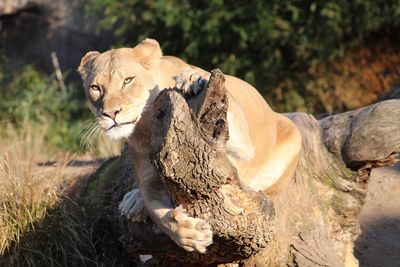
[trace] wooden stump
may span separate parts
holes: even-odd
[[[225,145],[228,139],[228,123],[226,117],[228,102],[224,85],[224,75],[219,71],[215,71],[210,79],[208,89],[196,98],[204,99],[202,105],[190,107],[181,92],[177,90],[167,90],[160,93],[154,104],[154,128],[152,133],[151,156],[163,179],[164,184],[176,205],[183,205],[191,216],[203,218],[212,226],[214,243],[207,250],[206,258],[213,261],[203,259],[201,263],[229,262],[249,257],[264,248],[272,240],[275,228],[275,214],[273,202],[263,193],[250,190],[241,185],[236,172],[227,159]],[[191,103],[199,103],[192,99]]]

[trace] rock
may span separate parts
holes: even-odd
[[[87,51],[94,50],[103,50],[108,48],[115,40],[110,33],[104,33],[100,36],[95,34],[97,18],[85,16],[82,6],[84,1],[80,0],[60,0],[56,1],[50,0],[2,0],[0,4],[0,51],[6,55],[6,60],[10,62],[11,66],[17,69],[27,64],[32,64],[40,70],[49,73],[53,72],[53,67],[50,54],[54,51],[57,55],[63,73],[68,69],[72,70],[72,76],[77,79],[78,75],[75,74],[75,70],[79,64],[81,58]]]

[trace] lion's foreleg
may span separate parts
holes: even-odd
[[[165,189],[159,175],[149,162],[144,163],[142,162],[137,173],[139,180],[139,185],[140,195],[143,200],[145,208],[150,217],[161,229],[165,233],[177,244],[188,251],[193,251],[195,250],[203,253],[206,251],[206,247],[212,243],[212,232],[209,224],[202,219],[190,217],[182,206],[175,207]]]

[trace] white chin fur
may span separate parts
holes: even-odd
[[[124,125],[118,126],[106,131],[107,136],[111,139],[114,140],[120,139],[123,138],[128,138],[133,132],[135,127],[134,124],[126,124],[128,125]]]

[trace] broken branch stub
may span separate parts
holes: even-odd
[[[229,137],[228,124],[226,114],[229,104],[224,83],[224,76],[220,70],[213,70],[207,88],[194,97],[186,99],[180,90],[170,89],[162,91],[154,103],[154,127],[152,131],[151,158],[154,165],[159,172],[163,179],[163,183],[176,205],[183,205],[191,216],[204,219],[212,226],[214,243],[207,249],[207,258],[209,262],[203,264],[226,262],[248,258],[267,246],[274,236],[276,220],[273,202],[261,193],[253,191],[241,185],[235,169],[230,163],[226,154],[226,143]]]

